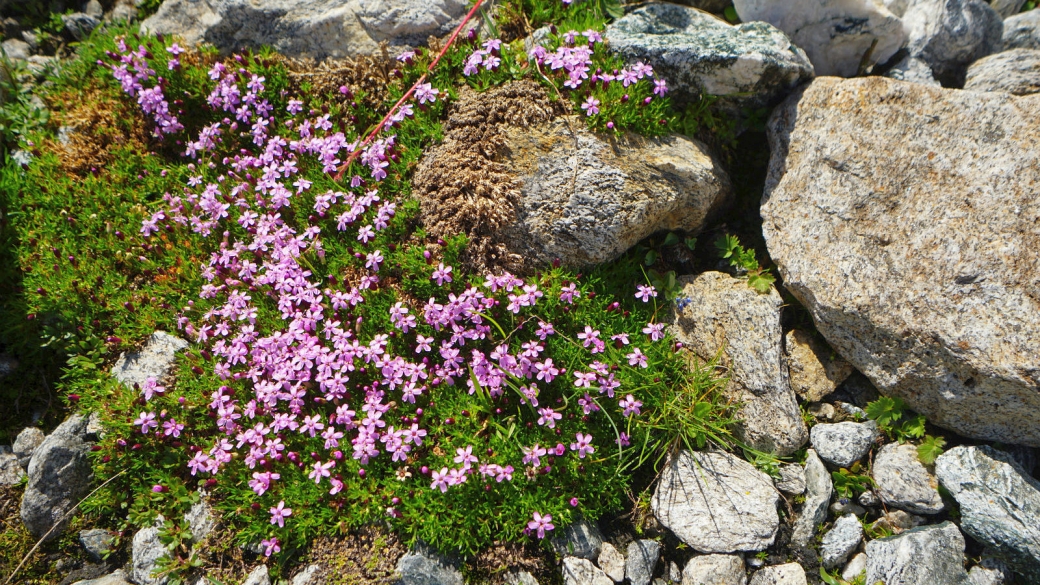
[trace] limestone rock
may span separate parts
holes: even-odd
[[[902,510],[890,510],[872,524],[872,530],[884,530],[899,534],[905,531],[926,523],[923,517],[911,514]]]
[[[888,506],[919,514],[936,514],[945,508],[937,489],[939,483],[928,471],[919,459],[916,446],[909,444],[888,443],[880,450],[875,457],[871,472],[877,488],[877,492],[883,502]]]
[[[10,446],[2,445],[0,448],[0,485],[14,485],[20,482],[25,473],[22,467],[19,463],[19,459],[11,450]]]
[[[39,428],[33,427],[27,427],[20,432],[16,438],[12,446],[12,450],[15,456],[17,456],[19,464],[23,467],[27,467],[32,455],[45,439],[45,434]]]
[[[741,556],[735,555],[710,554],[701,556],[694,556],[687,563],[682,574],[682,585],[746,585],[745,565]]]
[[[756,469],[745,461],[725,452],[691,452],[683,450],[670,462],[663,472],[651,501],[652,508],[658,520],[681,540],[696,551],[710,553],[725,553],[763,550],[774,542],[779,524],[776,508],[779,497],[769,477]]]
[[[863,423],[843,422],[832,424],[818,424],[812,427],[810,434],[810,439],[814,449],[822,460],[839,468],[848,467],[865,456],[870,449],[878,435],[877,424],[873,421],[868,421]]]
[[[540,585],[532,574],[526,571],[508,571],[505,576],[505,581],[507,585]]]
[[[697,356],[706,361],[712,359],[721,352],[721,366],[728,368],[730,379],[726,392],[731,399],[741,404],[738,416],[741,420],[740,431],[745,442],[760,450],[774,452],[781,456],[790,455],[806,443],[808,433],[787,378],[787,370],[783,363],[781,345],[780,308],[784,302],[774,288],[767,294],[760,294],[749,287],[745,281],[719,272],[706,272],[698,276],[680,276],[678,298],[689,298],[691,302],[670,312],[665,318],[671,333]]]
[[[801,512],[795,522],[793,533],[790,540],[795,547],[805,547],[812,539],[818,526],[827,518],[827,510],[833,490],[833,484],[830,474],[815,452],[810,448],[807,452],[805,469],[806,475],[807,495]]]
[[[168,551],[159,538],[158,528],[151,526],[139,530],[132,539],[131,579],[139,585],[165,585],[169,581],[168,576],[153,577],[152,574],[157,568],[159,560],[167,556]]]
[[[619,551],[609,542],[604,542],[601,547],[596,563],[605,574],[618,584],[625,579],[625,556]]]
[[[188,342],[161,331],[156,331],[150,337],[142,349],[138,352],[131,352],[122,354],[112,367],[112,375],[126,386],[143,385],[150,376],[159,382],[168,374],[174,365],[177,352],[184,350],[188,347]]]
[[[941,87],[940,83],[933,75],[931,68],[927,63],[920,59],[912,56],[907,56],[902,59],[885,73],[885,76],[897,80],[928,85],[936,87]]]
[[[818,402],[831,393],[854,371],[850,364],[808,333],[800,330],[790,330],[785,337],[785,351],[786,363],[790,376],[790,385],[797,395],[807,402]]]
[[[1040,11],[1032,10],[1007,18],[1004,22],[1004,27],[1002,39],[1003,50],[1022,48],[1027,49],[1040,49]]]
[[[21,518],[34,538],[50,541],[60,536],[71,518],[65,516],[90,490],[92,471],[87,455],[90,446],[84,440],[86,421],[81,415],[76,414],[71,416],[54,430],[34,452],[27,470],[28,482],[21,504]]]
[[[806,488],[805,471],[802,466],[795,464],[782,464],[779,468],[779,472],[780,478],[775,480],[776,489],[786,494],[795,496],[803,494]]]
[[[649,585],[660,558],[661,545],[658,541],[642,539],[631,542],[628,547],[625,568],[625,574],[631,585]]]
[[[614,585],[614,582],[601,570],[588,560],[576,557],[565,557],[562,564],[562,568],[565,585]]]
[[[600,552],[603,544],[603,536],[596,525],[584,519],[580,519],[560,529],[552,539],[553,548],[562,556],[571,556],[590,560],[596,559]]]
[[[963,567],[965,540],[956,526],[949,521],[944,523],[917,528],[899,535],[870,541],[866,544],[867,567],[866,583],[878,583],[909,585],[968,585],[968,577]]]
[[[864,532],[859,520],[856,516],[850,514],[842,516],[836,520],[833,527],[824,534],[820,549],[823,566],[829,570],[843,565],[851,552],[853,552],[863,539]]]
[[[790,0],[783,2],[772,0],[734,0],[734,6],[742,21],[765,21],[787,33],[795,45],[804,49],[819,76],[855,77],[867,53],[866,66],[887,62],[907,42],[907,33],[901,20],[878,2],[871,0]],[[876,38],[877,44],[870,50]]]
[[[1040,446],[1040,372],[1035,361],[1040,352],[1040,218],[1033,185],[1040,180],[1040,97],[952,91],[872,77],[854,80],[818,79],[775,110],[768,124],[772,155],[761,212],[765,239],[786,287],[810,310],[817,328],[834,348],[887,395],[900,397],[931,422],[969,437]]]
[[[804,569],[797,563],[787,563],[787,564],[771,566],[760,569],[753,574],[749,585],[807,585],[807,581]]]
[[[718,18],[691,8],[660,2],[652,2],[627,14],[607,27],[605,37],[611,50],[630,63],[641,61],[652,65],[657,75],[667,80],[673,99],[683,104],[703,93],[719,96],[729,105],[747,107],[761,107],[775,103],[800,83],[813,77],[813,67],[805,53],[791,42],[783,32],[764,22],[750,22],[734,26]]]
[[[1017,571],[1032,581],[1040,580],[1040,505],[1040,482],[1026,475],[1009,455],[986,446],[974,447],[954,447],[936,460],[936,471],[942,484],[960,505],[962,529],[978,541],[993,548]]]
[[[252,571],[250,573],[242,585],[271,585],[268,568],[264,565],[259,565]]]
[[[850,560],[841,573],[841,578],[846,581],[852,581],[866,572],[867,556],[863,553],[858,553]]]
[[[974,91],[1000,91],[1018,95],[1026,95],[1040,92],[1040,50],[1030,49],[1013,49],[980,59],[969,67],[964,89]]]
[[[402,570],[399,562],[398,569],[402,574],[400,581],[402,585],[461,585],[461,580],[456,581],[452,580],[439,580],[440,574],[435,572],[431,575],[422,575],[426,579],[433,579],[415,581],[408,578],[415,576],[411,572],[406,575]],[[320,565],[313,564],[308,566],[294,576],[290,585],[320,585],[319,576],[321,569]]]
[[[80,543],[89,558],[95,562],[100,562],[104,554],[110,550],[111,546],[115,539],[115,537],[110,531],[101,529],[80,530],[79,537]]]
[[[1024,5],[1026,0],[990,0],[990,4],[995,11],[1004,19],[1010,17],[1019,13]]]
[[[1002,48],[1003,22],[999,14],[981,0],[912,0],[903,17],[909,31],[909,40],[907,48],[911,56],[917,57],[929,65],[936,79],[940,80],[945,86],[958,87],[962,84],[966,68],[973,62]]]

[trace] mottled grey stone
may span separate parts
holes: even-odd
[[[628,547],[625,565],[625,574],[631,585],[649,585],[660,558],[661,545],[658,541],[642,539],[630,543]]]
[[[560,556],[571,556],[591,560],[597,558],[603,544],[603,536],[596,525],[584,519],[580,519],[560,529],[552,539],[552,546]]]
[[[774,543],[779,524],[776,508],[779,497],[769,477],[743,460],[725,452],[691,452],[684,450],[671,460],[663,472],[651,501],[651,506],[658,520],[681,540],[696,551],[710,553],[725,553],[763,550]]]
[[[160,540],[158,528],[151,526],[139,530],[132,539],[131,551],[132,555],[131,562],[131,579],[139,585],[165,585],[169,580],[167,575],[156,577],[151,576],[157,568],[159,560],[167,556],[169,552]]]
[[[858,503],[863,506],[869,507],[873,507],[878,505],[882,502],[873,491],[868,489],[859,495],[857,499]]]
[[[909,40],[907,48],[911,56],[918,58],[929,65],[934,76],[946,86],[958,87],[962,85],[966,69],[972,62],[1002,49],[1003,19],[987,4],[979,0],[911,0],[903,19],[909,30]]]
[[[75,413],[54,430],[35,451],[27,468],[28,482],[21,504],[21,518],[33,537],[47,541],[57,538],[64,530],[71,516],[67,515],[79,501],[89,493],[92,476],[91,467],[87,456],[90,446],[84,439],[86,419]]]
[[[12,452],[10,447],[5,445],[0,445],[0,485],[13,485],[19,483],[25,474],[24,468],[20,465],[18,457]]]
[[[703,93],[722,97],[726,104],[743,107],[759,107],[775,103],[800,83],[813,77],[813,68],[804,52],[792,43],[783,32],[764,22],[750,22],[734,26],[718,18],[690,8],[661,2],[652,2],[631,12],[607,27],[605,37],[611,50],[630,63],[641,61],[652,65],[657,75],[667,80],[674,99],[683,104]]]
[[[110,531],[102,529],[88,529],[79,532],[79,541],[87,555],[93,562],[101,562],[104,554],[109,551],[115,537]]]
[[[14,38],[10,38],[0,43],[4,54],[10,59],[15,60],[27,60],[31,54],[31,49],[29,44],[20,39]]]
[[[414,550],[406,554],[399,560],[397,569],[400,574],[400,585],[464,585],[464,580],[455,560],[445,557],[425,545],[420,543]]]
[[[625,556],[619,551],[609,542],[603,542],[596,563],[603,572],[614,581],[618,583],[622,582],[625,577]]]
[[[33,453],[45,441],[45,434],[39,428],[33,427],[26,427],[17,436],[12,446],[13,453],[17,456],[19,463],[22,467],[28,467],[29,462]]]
[[[749,585],[807,585],[807,581],[804,569],[797,563],[786,563],[788,564],[770,566],[760,569],[753,574]]]
[[[972,64],[968,69],[964,90],[973,91],[1000,91],[1018,95],[1026,95],[1040,92],[1040,50],[1030,49],[1013,49],[985,57]]]
[[[918,457],[916,445],[891,443],[884,446],[875,457],[871,472],[880,498],[888,506],[919,514],[937,514],[945,508],[937,489],[938,483],[934,476],[927,470]]]
[[[563,559],[562,570],[565,585],[613,585],[614,583],[605,573],[594,565],[591,561],[581,558],[568,556]]]
[[[827,509],[833,489],[833,484],[830,474],[813,449],[807,451],[805,468],[807,495],[801,512],[795,521],[791,542],[797,547],[805,547],[812,539],[818,526],[827,518]]]
[[[184,518],[187,523],[194,542],[199,542],[209,535],[215,527],[217,522],[212,509],[205,500],[203,494],[203,499],[193,505],[185,515]]]
[[[99,578],[79,581],[73,583],[73,585],[132,585],[126,573],[121,570],[117,570],[116,572]]]
[[[936,472],[942,484],[956,500],[960,508],[962,529],[978,541],[990,546],[1006,560],[1011,567],[1032,581],[1040,581],[1040,486],[1040,482],[1026,475],[1010,456],[1003,452],[985,446],[975,447],[954,447],[936,460]]]
[[[774,111],[768,124],[772,155],[761,210],[765,240],[787,289],[806,306],[822,336],[884,394],[901,398],[930,422],[969,437],[1040,446],[1040,371],[1035,366],[1040,350],[1040,218],[1033,187],[1040,179],[1040,96],[952,91],[877,77],[848,80],[820,77]]]
[[[744,561],[740,555],[732,555],[710,554],[711,555],[694,556],[687,563],[682,574],[682,585],[747,585]]]
[[[990,0],[989,3],[998,14],[1004,19],[1010,17],[1019,13],[1027,0]]]
[[[834,352],[824,343],[805,331],[791,330],[785,336],[784,346],[786,362],[790,377],[790,385],[799,397],[808,402],[817,402],[833,392],[854,371],[850,364]]]
[[[1007,50],[1019,48],[1030,49],[1040,49],[1040,10],[1032,10],[1007,18],[1004,22],[1004,27],[1002,40],[1003,50]]]
[[[831,504],[829,507],[831,514],[838,517],[848,514],[856,516],[865,516],[866,510],[855,502],[839,499]]]
[[[852,581],[866,572],[867,558],[864,553],[858,553],[850,560],[841,573],[841,578],[846,581]]]
[[[400,582],[404,585],[462,585],[462,581],[443,580],[441,575],[436,573],[426,574],[419,574],[419,580],[414,580],[415,572],[408,574],[413,580],[409,580],[401,569],[400,562],[397,569],[402,573]],[[319,585],[319,576],[321,569],[320,565],[313,564],[308,566],[293,577],[290,585]]]
[[[932,86],[937,87],[941,87],[940,82],[934,77],[930,66],[924,61],[918,58],[910,56],[906,56],[889,69],[885,74],[886,77],[902,81]]]
[[[820,458],[827,463],[842,468],[850,466],[864,457],[873,445],[878,433],[875,421],[868,421],[863,423],[845,422],[830,424],[819,424],[812,427],[810,431],[810,441]]]
[[[872,531],[883,530],[899,534],[906,530],[919,526],[925,523],[925,519],[923,517],[911,514],[902,510],[892,510],[887,512],[875,521],[872,525]]]
[[[808,433],[794,394],[790,387],[782,356],[780,314],[783,300],[773,287],[767,294],[761,294],[748,286],[746,281],[720,272],[705,272],[698,276],[679,276],[677,297],[692,299],[684,307],[671,310],[663,319],[672,334],[702,360],[707,361],[720,357],[719,365],[728,369],[729,381],[725,390],[727,398],[741,405],[736,415],[740,420],[738,431],[744,441],[755,448],[785,456],[796,452],[808,440]]]
[[[83,41],[88,38],[93,31],[100,23],[99,19],[84,13],[62,14],[61,19],[67,32],[77,41]]]
[[[854,551],[863,539],[864,532],[859,520],[856,516],[850,514],[842,516],[836,520],[832,528],[824,534],[820,548],[823,566],[828,569],[833,569],[844,564],[850,553]]]
[[[177,353],[187,348],[189,344],[184,340],[161,331],[156,331],[150,337],[142,349],[137,352],[130,352],[122,354],[113,365],[112,374],[117,380],[128,386],[143,385],[148,378],[153,378],[159,383],[168,374],[174,365]]]
[[[789,495],[799,495],[805,492],[806,487],[805,474],[805,469],[801,465],[793,464],[782,464],[779,468],[779,478],[774,480],[777,489],[782,492]]]
[[[505,577],[505,581],[507,585],[539,585],[537,579],[530,573],[526,571],[508,571]]]
[[[271,585],[268,569],[266,565],[259,565],[251,571],[242,585]]]
[[[867,583],[873,584],[879,581],[891,585],[968,585],[968,576],[963,566],[965,541],[956,525],[950,522],[912,529],[899,535],[870,541],[866,544],[867,566]]]

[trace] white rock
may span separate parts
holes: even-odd
[[[159,530],[154,526],[141,529],[134,536],[132,542],[132,568],[131,577],[133,581],[139,585],[165,585],[169,580],[167,575],[153,578],[152,573],[157,569],[158,561],[162,558],[167,556],[167,550],[159,538]]]
[[[419,542],[413,550],[401,557],[398,563],[397,569],[400,576],[400,585],[464,585],[464,579],[459,570],[457,560],[442,555],[424,543]]]
[[[682,573],[682,585],[746,585],[747,582],[743,558],[739,555],[708,554],[710,555],[694,556],[688,561]]]
[[[138,352],[123,353],[112,367],[112,375],[123,384],[131,387],[135,384],[143,385],[150,376],[159,382],[167,375],[175,363],[176,353],[188,348],[188,342],[161,331],[156,331],[150,337],[142,349]]]
[[[1026,95],[1040,92],[1040,50],[1030,49],[1012,49],[982,58],[971,65],[968,69],[964,89],[972,91],[1000,91],[1018,95]]]
[[[991,7],[981,0],[911,0],[903,19],[909,31],[908,51],[911,56],[919,58],[929,65],[935,78],[949,86],[961,86],[967,67],[973,62],[1002,48],[1003,20]]]
[[[993,8],[1002,18],[1006,19],[1020,12],[1026,0],[990,0],[990,4]]]
[[[540,585],[532,574],[526,571],[510,571],[506,573],[505,582],[509,585]]]
[[[765,21],[787,33],[794,44],[805,50],[818,76],[835,76],[850,77],[856,75],[869,50],[871,54],[866,61],[867,67],[888,61],[907,42],[907,33],[900,19],[875,0],[789,0],[782,2],[771,0],[734,0],[734,6],[742,21]],[[870,51],[876,38],[878,44]]]
[[[927,85],[935,87],[941,87],[940,81],[936,80],[929,65],[922,60],[915,57],[906,56],[884,74],[885,76],[897,80]]]
[[[793,464],[782,464],[779,468],[780,479],[774,480],[777,489],[786,494],[795,496],[800,495],[805,492],[806,487],[805,474],[805,469],[801,465]]]
[[[813,449],[807,451],[805,470],[807,495],[801,512],[795,521],[794,529],[790,541],[797,547],[805,547],[812,539],[818,526],[827,518],[827,509],[833,489],[833,484],[830,474]]]
[[[625,577],[625,556],[620,552],[609,542],[604,542],[601,547],[599,555],[597,559],[597,564],[604,572],[608,576],[613,580],[618,583],[622,582]]]
[[[614,582],[601,570],[594,565],[591,561],[576,557],[564,557],[562,568],[565,585],[614,585]]]
[[[20,482],[25,475],[25,472],[19,461],[18,457],[12,452],[9,446],[4,445],[0,447],[0,485],[14,485]]]
[[[873,444],[878,434],[877,425],[873,420],[863,423],[845,422],[830,424],[816,424],[810,431],[810,440],[819,457],[825,462],[840,468],[848,467],[865,456]]]
[[[559,555],[577,557],[591,560],[597,558],[604,543],[602,535],[598,528],[594,523],[583,518],[557,530],[551,541],[553,547]]]
[[[94,579],[77,581],[72,585],[131,585],[129,578],[123,570],[118,570],[113,573],[99,578]]]
[[[212,509],[206,501],[203,494],[203,499],[192,505],[188,513],[185,514],[184,518],[188,525],[194,542],[198,543],[205,539],[212,531],[215,527],[217,522]]]
[[[1034,49],[1040,49],[1040,11],[1032,10],[1007,18],[1004,22],[1002,39],[1003,51],[1017,48]]]
[[[833,527],[823,535],[820,550],[822,557],[822,564],[827,570],[843,565],[851,552],[858,546],[863,539],[864,532],[859,520],[856,516],[850,514],[842,516],[836,520]]]
[[[645,539],[632,542],[628,545],[625,567],[625,575],[631,585],[649,585],[660,557],[661,545],[658,541]]]
[[[787,564],[771,566],[760,569],[753,574],[749,585],[807,585],[807,581],[804,569],[797,563],[787,563]]]
[[[941,512],[945,507],[937,490],[938,482],[928,471],[919,459],[916,446],[909,444],[888,443],[880,450],[875,457],[871,473],[877,487],[877,492],[882,501],[888,506],[919,514],[935,514]]]
[[[90,491],[92,472],[88,456],[90,446],[84,439],[86,419],[78,414],[73,414],[55,429],[33,453],[27,469],[28,481],[21,503],[20,515],[29,532],[37,539],[53,540],[61,535],[71,518],[70,512]]]
[[[850,560],[841,573],[841,578],[846,581],[852,581],[866,572],[867,559],[866,554],[862,553],[858,553]]]
[[[264,565],[260,565],[252,570],[242,585],[271,585],[268,568]]]
[[[8,58],[14,60],[27,60],[31,54],[31,49],[29,44],[20,39],[12,38],[3,41],[0,45]]]
[[[318,578],[321,568],[319,565],[313,564],[308,566],[294,576],[291,582],[291,585],[318,585]],[[402,578],[402,582],[412,585],[412,584]]]
[[[968,585],[968,576],[963,566],[965,541],[956,525],[948,521],[940,524],[916,528],[899,535],[870,541],[866,544],[867,567],[866,583],[872,584],[881,582],[892,585]]]
[[[691,452],[683,450],[669,462],[662,474],[651,501],[652,509],[660,522],[694,550],[710,553],[725,553],[763,550],[774,543],[779,523],[776,507],[779,497],[770,478],[745,461],[725,452]]]

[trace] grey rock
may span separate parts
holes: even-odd
[[[985,446],[969,447],[954,447],[936,460],[936,471],[943,486],[949,491],[960,507],[962,529],[976,540],[989,546],[1008,562],[1013,569],[1032,581],[1040,580],[1040,503],[1040,482],[1026,475],[1010,456],[1003,452]]]
[[[679,0],[678,4],[689,6],[708,12],[716,14],[722,14],[726,8],[732,4],[731,0]]]
[[[870,507],[878,506],[881,502],[875,493],[871,490],[867,490],[860,494],[857,500],[859,504],[863,506]]]
[[[868,418],[865,410],[853,404],[839,401],[835,403],[836,409],[842,414],[855,421],[863,421]]]
[[[765,21],[787,33],[794,44],[805,50],[818,76],[834,76],[851,77],[858,73],[865,56],[870,52],[865,64],[869,67],[887,61],[907,42],[907,33],[901,20],[878,2],[871,0],[790,0],[783,2],[772,0],[734,0],[734,6],[742,21]],[[871,47],[876,39],[877,44],[871,52]]]
[[[179,35],[189,44],[208,42],[227,52],[268,45],[289,56],[322,59],[376,53],[380,42],[385,41],[392,46],[413,46],[425,43],[429,36],[443,36],[453,30],[466,12],[467,6],[463,0],[325,0],[301,3],[296,0],[167,0],[156,13],[142,23],[142,29],[150,32]]]
[[[857,371],[854,371],[852,375],[838,388],[832,396],[834,400],[843,401],[864,409],[869,403],[878,399],[880,395],[870,380]]]
[[[782,464],[779,468],[779,478],[774,480],[777,489],[782,492],[789,495],[799,495],[805,492],[806,487],[805,474],[805,470],[801,465],[793,464]]]
[[[679,277],[677,297],[694,299],[682,308],[673,308],[664,319],[672,334],[702,360],[709,361],[721,355],[720,365],[728,369],[730,379],[725,391],[728,398],[741,405],[737,415],[741,422],[738,431],[746,443],[760,450],[773,452],[781,456],[789,455],[799,449],[808,440],[808,433],[787,378],[787,369],[782,362],[780,312],[783,302],[776,290],[771,288],[768,294],[760,294],[748,286],[746,281],[720,272],[706,272],[696,276]]]
[[[14,485],[20,482],[25,475],[25,472],[19,461],[18,457],[12,452],[10,446],[2,445],[0,448],[0,485]]]
[[[923,517],[911,514],[902,510],[892,510],[887,512],[881,517],[876,520],[872,525],[873,531],[882,530],[889,531],[898,534],[926,523]]]
[[[1040,371],[1035,368],[1040,349],[1040,299],[1033,293],[1040,288],[1040,208],[1036,208],[1033,186],[1040,178],[1039,97],[943,90],[876,77],[851,80],[819,78],[774,111],[768,124],[772,153],[761,212],[765,241],[787,289],[805,305],[828,343],[870,379],[882,393],[900,398],[931,422],[969,437],[1035,446],[1040,445]],[[994,242],[1015,242],[1013,251],[999,252],[990,249]],[[932,275],[925,284],[920,274]]]
[[[87,423],[84,430],[85,437],[89,441],[98,441],[104,437],[104,427],[100,415],[96,412],[91,412],[87,418]]]
[[[109,21],[116,22],[132,22],[136,20],[138,15],[138,10],[134,3],[134,0],[117,0],[112,9],[107,16]]]
[[[619,551],[609,542],[604,542],[601,547],[596,563],[605,574],[618,584],[625,579],[625,556]]]
[[[694,9],[667,3],[652,2],[631,12],[607,27],[605,37],[611,50],[630,63],[641,61],[652,65],[657,75],[667,80],[674,100],[682,104],[704,93],[722,97],[725,104],[738,107],[760,107],[775,103],[800,83],[813,77],[813,67],[805,53],[791,42],[783,32],[764,22],[750,22],[734,26],[718,18]]]
[[[749,585],[807,585],[807,581],[805,572],[801,565],[797,563],[787,563],[787,564],[771,566],[760,569],[753,574]]]
[[[27,469],[28,483],[22,499],[20,512],[23,522],[34,538],[50,541],[61,535],[67,525],[71,515],[67,515],[79,501],[89,493],[92,476],[91,468],[87,455],[90,445],[84,441],[85,418],[75,413],[54,430],[35,451]]]
[[[15,60],[27,60],[32,52],[30,45],[23,40],[16,38],[10,38],[0,43],[4,54],[10,59]]]
[[[848,467],[865,456],[870,449],[878,435],[877,425],[873,420],[862,423],[846,422],[831,424],[817,424],[810,429],[810,441],[820,458],[825,462],[840,468]]]
[[[271,585],[269,574],[269,571],[266,565],[259,565],[251,571],[242,585]]]
[[[594,565],[589,560],[581,558],[568,556],[563,559],[562,570],[565,585],[613,585],[614,582],[601,570]]]
[[[411,551],[403,556],[398,562],[397,571],[401,575],[399,585],[464,585],[464,579],[459,571],[458,564],[454,559],[443,556],[424,544],[420,543]]]
[[[658,541],[642,539],[630,543],[628,547],[625,565],[625,574],[631,585],[649,585],[660,558],[661,545]]]
[[[1018,445],[1005,445],[999,449],[1009,455],[1012,459],[1024,472],[1028,476],[1032,476],[1037,464],[1035,449]]]
[[[205,500],[205,495],[203,495],[203,499],[193,505],[184,517],[192,534],[193,541],[197,543],[205,539],[212,531],[216,526],[217,521],[210,506]]]
[[[100,23],[99,19],[84,13],[74,13],[61,16],[65,29],[76,41],[82,41],[88,38],[93,31]]]
[[[835,516],[838,517],[848,514],[855,516],[862,516],[866,514],[866,510],[855,502],[838,500],[832,503],[829,507],[830,512]]]
[[[669,561],[667,569],[667,580],[672,583],[681,583],[682,579],[682,572],[678,565],[675,561]]]
[[[434,572],[430,574],[420,574],[419,580],[414,580],[415,573],[410,573],[407,575],[413,579],[409,580],[401,569],[401,565],[399,561],[398,569],[401,574],[401,578],[400,582],[404,585],[463,585],[461,580],[456,581],[444,580],[441,574]],[[318,585],[321,568],[319,565],[313,564],[308,566],[293,577],[290,585]]]
[[[510,571],[506,573],[505,579],[506,585],[539,585],[537,579],[527,571]]]
[[[918,514],[935,514],[941,512],[945,507],[937,490],[938,482],[919,460],[916,445],[891,443],[884,446],[875,457],[871,472],[877,488],[878,495],[887,506]]]
[[[115,537],[110,531],[102,529],[90,529],[79,531],[79,541],[87,555],[93,562],[101,562],[104,554],[110,550],[111,546],[115,539]]]
[[[833,569],[844,564],[849,555],[855,550],[863,539],[864,532],[859,520],[856,516],[850,514],[842,516],[836,520],[833,527],[824,534],[820,549],[823,566],[828,569]]]
[[[126,386],[143,385],[148,378],[153,378],[159,383],[169,373],[176,360],[176,353],[187,348],[189,342],[161,331],[156,331],[150,337],[142,349],[138,352],[123,353],[112,367],[112,375]]]
[[[86,14],[96,19],[101,19],[104,14],[104,9],[98,0],[89,0],[86,5],[83,11]]]
[[[801,512],[795,521],[794,529],[791,538],[792,544],[797,547],[805,547],[812,539],[818,526],[827,518],[827,509],[833,489],[833,483],[830,475],[823,463],[812,449],[808,449],[805,468],[807,491],[807,495]]]
[[[31,163],[34,157],[32,153],[26,150],[18,149],[12,151],[10,155],[11,159],[19,165],[23,167],[28,167]]]
[[[682,585],[746,585],[745,565],[741,556],[735,555],[710,554],[701,556],[694,556],[687,563],[682,574]]]
[[[35,52],[39,48],[39,44],[38,40],[34,31],[28,30],[23,30],[20,38],[29,45],[31,51]]]
[[[12,450],[15,456],[17,456],[19,463],[22,467],[27,467],[35,450],[44,442],[45,438],[43,431],[35,427],[26,427],[17,436],[12,446]]]
[[[841,578],[846,581],[852,581],[866,572],[867,558],[865,553],[858,553],[851,559],[842,571]]]
[[[167,556],[168,552],[160,540],[158,528],[151,526],[139,530],[132,539],[131,551],[132,555],[131,562],[131,579],[139,585],[165,585],[169,580],[167,575],[156,577],[151,576],[157,568],[159,560]]]
[[[1004,22],[1004,27],[1002,40],[1003,50],[1007,50],[1019,48],[1032,49],[1040,49],[1040,11],[1032,10],[1007,18]]]
[[[811,403],[808,405],[810,414],[818,421],[832,421],[836,420],[838,416],[838,412],[834,405],[827,403]]]
[[[1030,49],[1013,49],[985,57],[975,62],[969,67],[964,89],[974,91],[1000,91],[1018,95],[1026,95],[1040,92],[1040,50]]]
[[[580,519],[564,527],[552,538],[552,546],[560,556],[571,556],[590,560],[598,558],[603,543],[603,536],[596,525],[584,519]]]
[[[780,524],[776,508],[779,496],[773,487],[771,479],[745,461],[725,452],[691,452],[684,450],[671,460],[664,470],[651,500],[651,506],[658,520],[681,540],[696,551],[710,553],[725,553],[763,550],[774,542]]]
[[[914,57],[908,55],[902,59],[889,69],[885,74],[886,77],[902,81],[932,86],[937,87],[941,87],[941,83],[934,77],[931,67],[926,62],[921,59]]]
[[[791,330],[786,335],[784,344],[786,363],[789,373],[791,387],[799,397],[808,402],[817,402],[833,392],[853,371],[852,366],[823,343],[808,333],[800,330]]]
[[[132,585],[127,575],[121,570],[117,570],[116,572],[99,578],[79,581],[72,584],[74,585]]]
[[[1004,574],[997,570],[989,569],[979,566],[973,566],[968,573],[968,580],[971,585],[1004,585],[1005,581]]]
[[[968,585],[968,576],[963,567],[965,540],[956,526],[949,521],[938,524],[913,529],[898,535],[871,541],[866,544],[867,568],[866,583],[882,582],[892,585]]]
[[[963,83],[964,75],[968,65],[985,56],[1001,50],[1003,29],[1003,20],[991,7],[981,0],[912,0],[903,18],[909,30],[908,50],[910,55],[920,59],[929,65],[934,76],[946,86],[958,87]]]
[[[1026,0],[990,0],[989,2],[993,9],[1004,19],[1010,17],[1019,13],[1024,5]]]

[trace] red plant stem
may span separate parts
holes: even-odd
[[[390,118],[403,103],[411,97],[418,85],[422,84],[430,73],[453,44],[460,33],[482,4],[484,0],[476,0],[473,6],[469,11],[425,72],[388,112],[378,125],[374,128],[356,150],[350,154],[346,160],[339,168],[334,178],[338,181],[342,180],[345,171],[376,135],[380,133]]]

